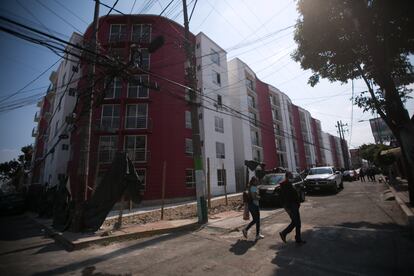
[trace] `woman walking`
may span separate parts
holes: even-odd
[[[258,183],[258,179],[254,176],[253,176],[250,181],[248,187],[248,195],[249,193],[248,200],[248,207],[249,211],[251,214],[253,219],[252,220],[242,231],[244,237],[247,238],[248,231],[255,223],[256,225],[256,241],[265,237],[260,233],[260,219],[259,198],[259,192],[257,188]]]

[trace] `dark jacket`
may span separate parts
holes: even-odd
[[[285,208],[289,208],[293,206],[298,206],[300,205],[300,201],[299,196],[296,190],[290,182],[287,179],[281,183],[280,186],[280,201],[283,207]]]

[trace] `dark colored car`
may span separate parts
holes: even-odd
[[[264,176],[259,186],[258,187],[260,195],[260,204],[275,204],[280,205],[280,183],[285,180],[285,173],[272,173]],[[305,191],[303,179],[301,177],[298,173],[292,173],[293,178],[289,180],[291,181],[293,186],[297,191],[301,202],[305,201]]]
[[[343,180],[348,181],[354,181],[358,179],[356,171],[352,170],[346,170],[348,171],[344,171],[342,175],[343,175]]]
[[[19,214],[25,211],[25,199],[22,193],[0,193],[0,215],[6,215]]]

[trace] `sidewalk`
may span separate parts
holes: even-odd
[[[407,180],[399,178],[397,178],[397,183],[393,185],[388,184],[392,193],[393,193],[397,202],[407,218],[408,225],[414,233],[414,206],[412,206],[409,202],[408,184]]]
[[[162,207],[157,205],[149,207],[137,208],[130,210],[124,210],[122,216],[124,223],[120,229],[114,230],[112,226],[105,225],[105,222],[99,230],[93,233],[84,233],[60,232],[54,229],[52,225],[52,219],[44,219],[38,218],[36,214],[32,213],[26,215],[42,227],[43,227],[45,232],[59,243],[63,245],[69,251],[83,248],[95,244],[102,244],[130,239],[137,239],[156,235],[181,231],[189,231],[194,230],[200,227],[197,217],[182,219],[168,219],[145,223],[126,223],[130,217],[141,215],[149,214],[155,211],[159,211]],[[212,224],[217,223],[217,227],[227,224],[223,220],[227,219],[234,220],[234,222],[243,223],[241,211],[228,211],[220,213],[208,215]],[[190,206],[195,207],[196,201],[190,202],[185,202],[169,204],[163,210],[176,210],[184,206]],[[106,221],[113,221],[117,220],[119,211],[111,211],[107,216]],[[224,196],[219,196],[211,199],[212,207],[224,200]],[[236,194],[228,195],[229,203],[232,198],[241,197],[240,193]],[[237,225],[228,224],[228,227],[237,227]]]

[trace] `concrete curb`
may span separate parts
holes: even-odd
[[[398,196],[398,192],[390,185],[388,185],[396,200],[401,210],[403,211],[407,218],[409,228],[410,228],[413,233],[414,233],[414,214],[411,210],[402,199]]]
[[[88,240],[84,241],[72,241],[64,236],[64,233],[59,232],[29,216],[26,216],[40,226],[45,229],[46,234],[53,238],[56,242],[60,244],[68,251],[79,250],[88,247],[92,245],[105,244],[113,242],[117,242],[122,241],[133,239],[139,239],[153,236],[157,235],[166,234],[184,231],[192,231],[196,230],[200,228],[200,224],[196,222],[178,226],[174,227],[155,229],[144,231],[138,231],[134,232],[117,234],[106,236],[100,236],[95,239]]]

